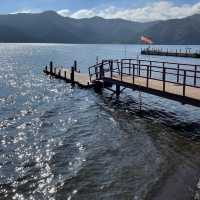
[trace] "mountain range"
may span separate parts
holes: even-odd
[[[155,44],[172,44],[189,45],[200,44],[200,14],[195,15],[181,19],[175,19],[163,21],[158,21],[142,23],[138,22],[129,21],[121,19],[106,19],[99,17],[80,19],[76,19],[62,16],[53,11],[46,11],[46,12],[34,14],[28,13],[0,15],[0,42],[33,43],[121,43],[140,44],[140,35],[145,35],[151,37]]]

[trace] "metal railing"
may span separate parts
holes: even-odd
[[[90,81],[103,79],[106,78],[110,78],[112,79],[117,76],[119,80],[123,82],[125,77],[132,77],[132,84],[136,84],[135,83],[136,76],[137,77],[145,78],[147,89],[149,86],[149,81],[152,80],[162,81],[163,91],[167,90],[166,89],[166,83],[170,83],[182,86],[183,88],[183,96],[185,96],[186,86],[194,87],[196,88],[200,88],[200,65],[189,64],[185,64],[169,62],[150,61],[146,60],[128,59],[123,59],[119,60],[102,60],[102,62],[90,67],[89,69]]]

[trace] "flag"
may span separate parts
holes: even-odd
[[[141,37],[141,41],[145,43],[146,44],[152,44],[153,42],[151,38],[150,37],[142,36]]]

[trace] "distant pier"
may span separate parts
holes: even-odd
[[[200,51],[192,52],[188,49],[187,51],[187,49],[184,51],[180,49],[181,50],[169,51],[170,50],[156,49],[157,48],[153,49],[148,48],[144,49],[141,49],[141,54],[144,55],[148,55],[165,56],[182,57],[199,58],[200,58]]]
[[[88,68],[88,74],[86,73],[84,74],[77,71],[77,62],[69,69],[58,67],[53,66],[53,62],[50,62],[50,65],[45,67],[44,72],[49,75],[78,85],[84,88],[94,88],[98,90],[107,89],[114,92],[118,97],[124,89],[128,88],[151,94],[162,97],[168,99],[174,100],[182,103],[200,107],[200,65],[185,64],[177,63],[163,62],[143,60],[131,59],[121,59],[119,60],[104,60]],[[115,89],[113,89],[112,85],[116,85]]]

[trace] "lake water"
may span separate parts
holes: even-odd
[[[0,199],[39,200],[48,199],[69,200],[73,199],[80,200],[94,199],[123,200],[158,199],[167,200],[178,199],[182,200],[191,199],[200,176],[200,147],[199,143],[200,129],[200,109],[143,93],[141,99],[139,93],[126,89],[118,101],[110,92],[105,92],[101,95],[97,94],[92,90],[82,90],[76,87],[72,88],[70,84],[45,76],[42,71],[44,66],[52,60],[59,65],[71,67],[74,60],[78,60],[78,65],[82,72],[87,72],[88,67],[94,64],[98,55],[99,59],[112,58],[135,58],[139,53],[142,46],[136,45],[78,45],[68,44],[64,45],[58,44],[0,44]],[[140,58],[200,64],[199,59],[160,57],[150,57],[140,56]],[[186,46],[161,46],[170,49],[180,48],[184,50]],[[200,49],[200,46],[191,46],[193,50]]]

